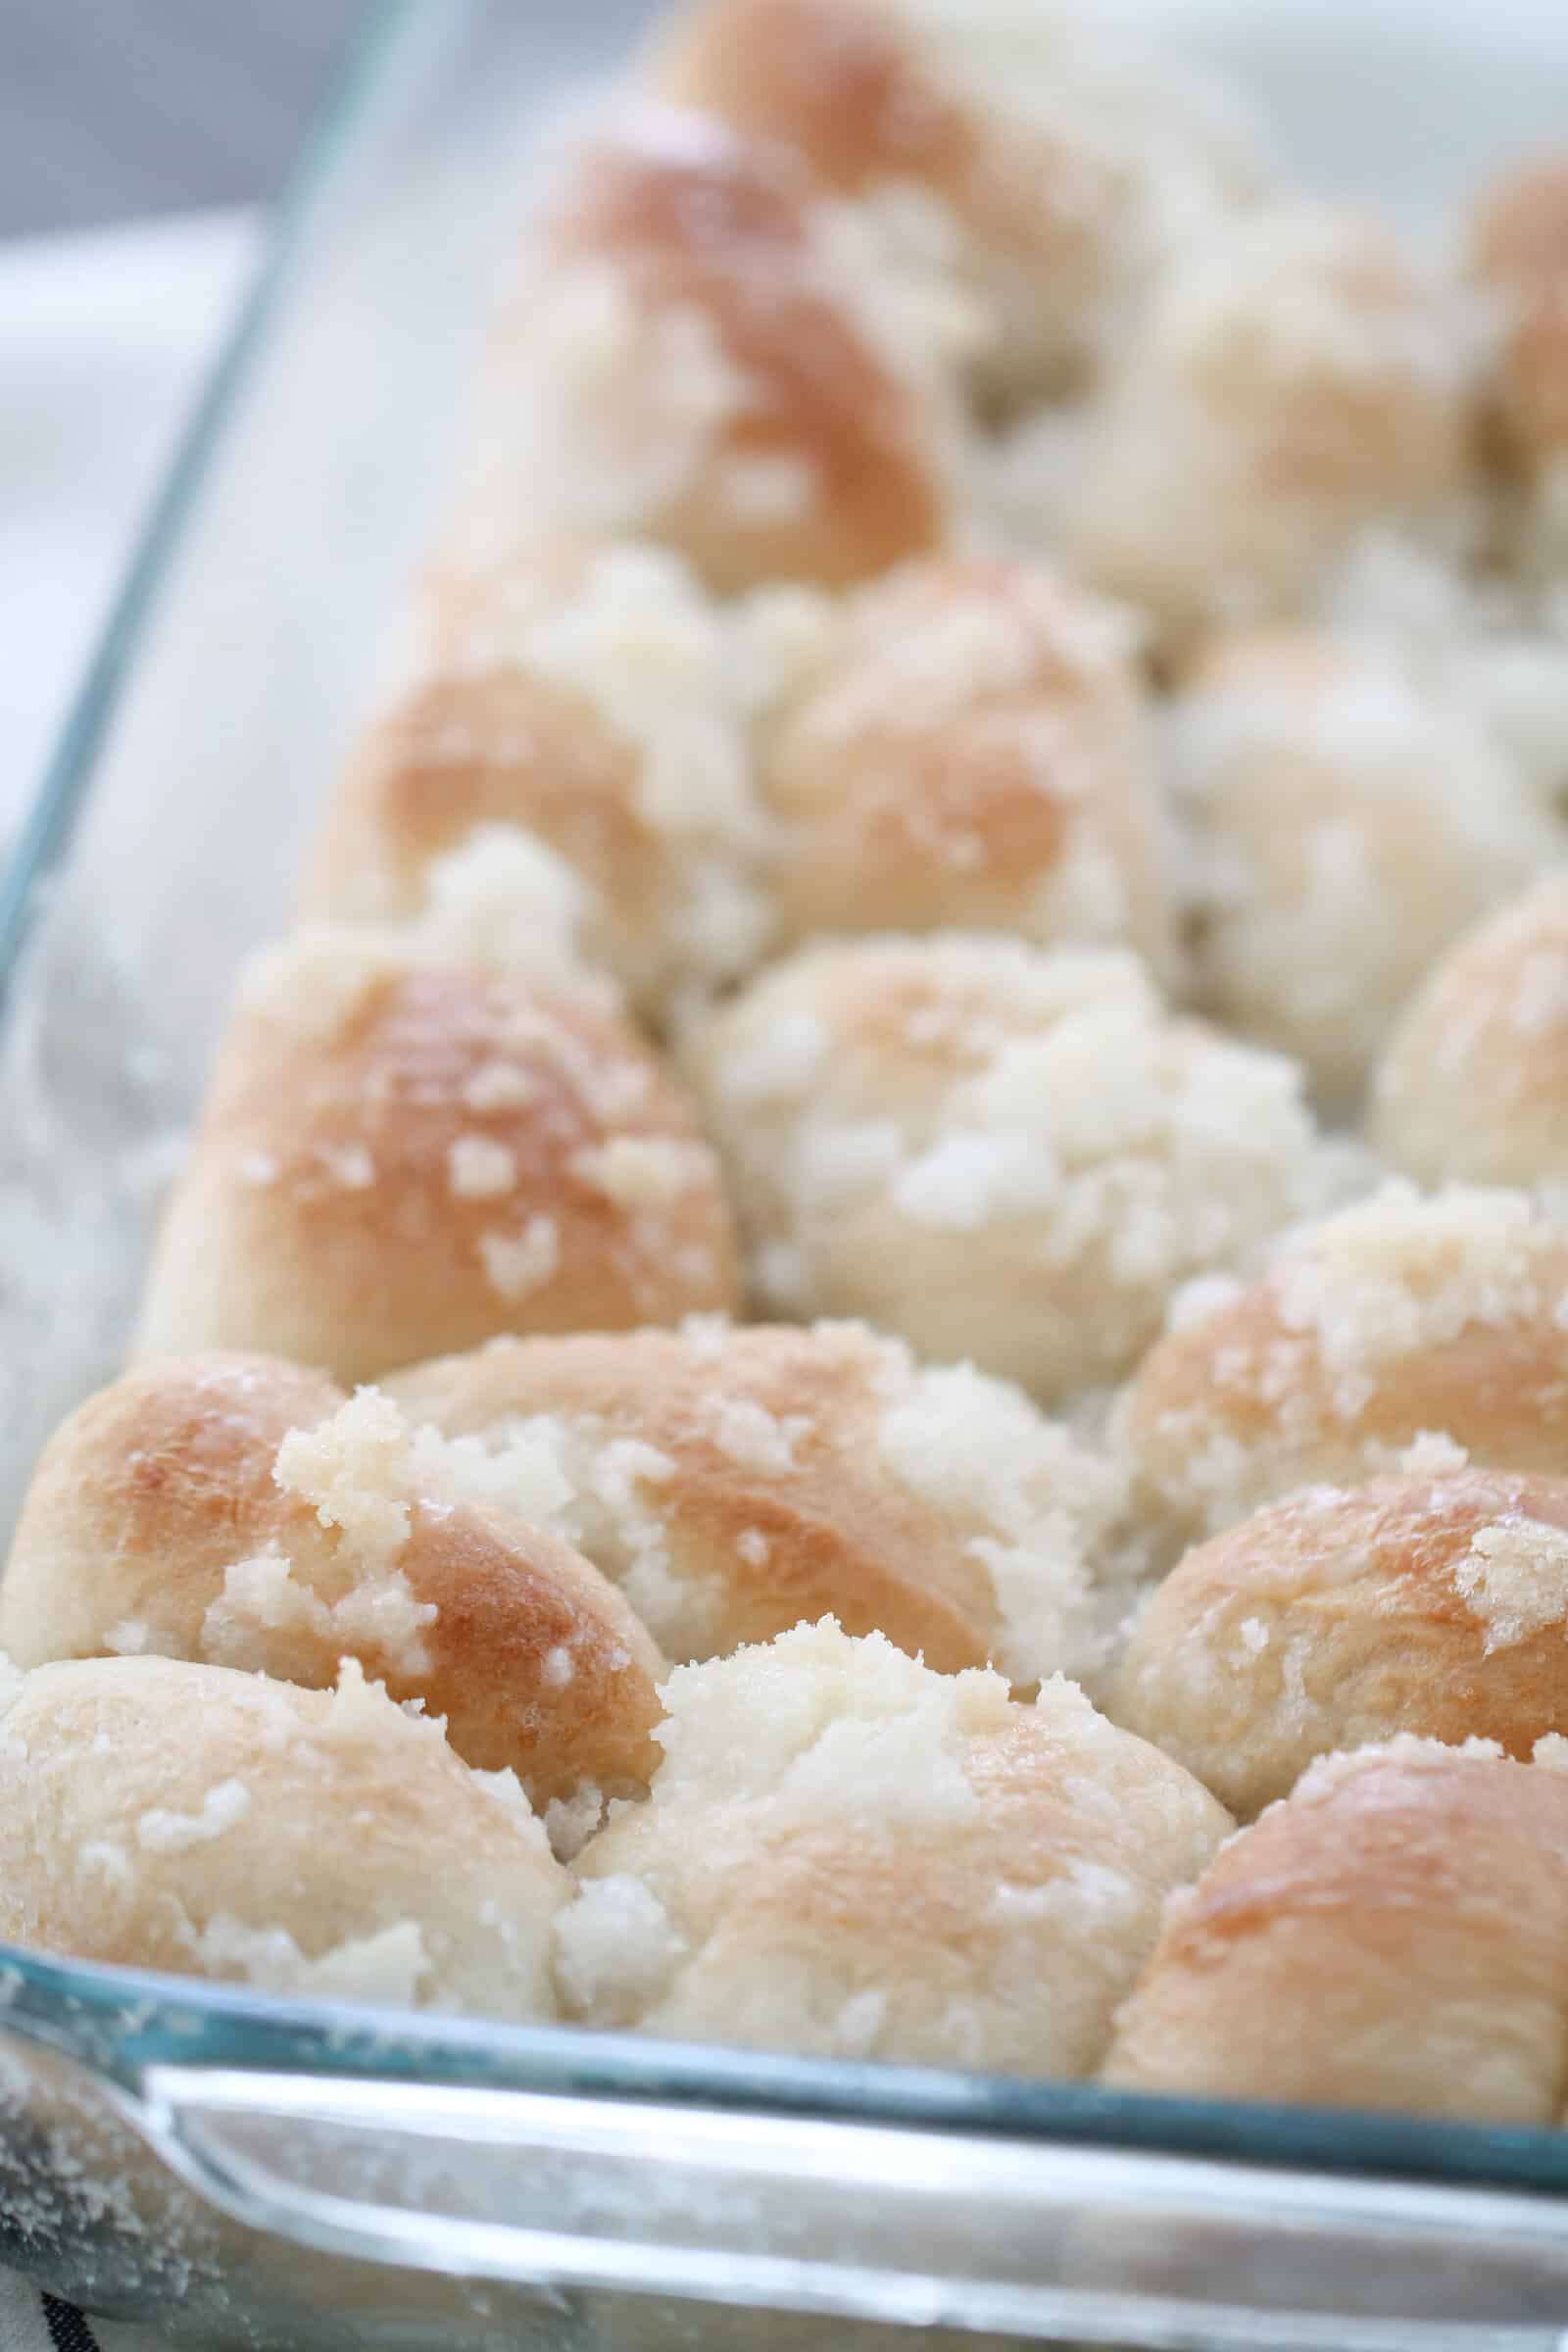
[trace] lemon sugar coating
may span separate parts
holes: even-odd
[[[1175,1764],[1104,1721],[1075,1687],[1052,1681],[1031,1707],[1014,1703],[996,1675],[936,1676],[876,1638],[853,1642],[828,1619],[715,1663],[678,1670],[666,1689],[665,1756],[649,1802],[617,1816],[577,1858],[578,1898],[557,1928],[557,1983],[568,2014],[674,2034],[704,2034],[767,2046],[1081,2075],[1098,2063],[1113,2009],[1151,1945],[1162,1895],[1202,1864],[1230,1825],[1219,1805]]]
[[[761,1300],[789,1312],[864,1314],[934,1358],[968,1356],[1051,1400],[1120,1378],[1158,1333],[1172,1293],[1195,1274],[1244,1266],[1271,1234],[1316,1205],[1330,1179],[1295,1066],[1166,1011],[1142,966],[1130,956],[1066,949],[1044,955],[1004,937],[956,934],[816,947],[775,966],[698,1034],[686,1064],[722,1151]]]

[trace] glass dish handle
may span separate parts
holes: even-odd
[[[1257,2346],[1261,2333],[1303,2352],[1563,2352],[1568,2315],[1568,2231],[1560,2204],[1527,2195],[1264,2169],[1212,2160],[612,2097],[154,2065],[141,2077],[137,2121],[166,2161],[208,2201],[245,2225],[314,2249],[410,2269],[572,2289],[619,2290],[850,2319],[1096,2341]]]

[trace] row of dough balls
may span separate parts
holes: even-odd
[[[690,1034],[681,1082],[566,956],[543,982],[512,962],[460,961],[445,933],[414,926],[308,928],[252,963],[219,1059],[203,1120],[167,1214],[144,1307],[139,1348],[152,1356],[206,1347],[259,1348],[322,1366],[349,1383],[507,1332],[612,1331],[741,1308],[747,1289],[764,1312],[869,1319],[938,1362],[971,1358],[1051,1403],[1123,1381],[1159,1339],[1179,1292],[1198,1276],[1255,1272],[1276,1236],[1368,1186],[1367,1156],[1313,1124],[1297,1065],[1166,1008],[1143,965],[1120,951],[1037,950],[1010,938],[963,933],[821,944],[774,966]],[[1568,881],[1550,879],[1462,942],[1416,996],[1376,1073],[1371,1133],[1388,1162],[1425,1179],[1504,1178],[1552,1201],[1568,1176],[1561,1070],[1568,1025]]]
[[[1315,1756],[1400,1734],[1493,1740],[1516,1757],[1568,1727],[1562,1645],[1568,1596],[1568,1235],[1520,1194],[1455,1188],[1429,1199],[1396,1184],[1283,1239],[1257,1280],[1202,1281],[1119,1397],[1098,1445],[1074,1438],[1008,1386],[966,1367],[919,1368],[906,1347],[858,1324],[738,1329],[708,1319],[676,1331],[508,1340],[402,1372],[349,1399],[324,1377],[277,1359],[212,1355],[145,1364],[79,1408],[46,1448],[24,1505],[0,1601],[0,1643],[23,1666],[73,1655],[155,1651],[328,1686],[345,1652],[400,1698],[429,1703],[470,1763],[514,1770],[539,1801],[571,1803],[586,1782],[619,1794],[645,1787],[663,1664],[715,1658],[831,1609],[855,1636],[878,1632],[945,1673],[992,1663],[1024,1691],[1060,1670],[1086,1681],[1113,1718],[1169,1751],[1245,1818],[1287,1791]]]
[[[1562,782],[1568,735],[1568,640],[1485,618],[1435,570],[1405,563],[1399,594],[1413,612],[1436,580],[1440,613],[1418,630],[1371,626],[1360,609],[1318,622],[1218,632],[1157,703],[1144,682],[1127,617],[1038,559],[944,556],[912,562],[843,597],[774,586],[726,603],[710,597],[676,556],[647,545],[550,541],[484,570],[440,570],[427,582],[413,674],[364,735],[339,784],[305,887],[309,920],[403,923],[466,906],[467,933],[504,956],[549,923],[619,981],[634,1013],[667,1034],[768,960],[824,936],[995,930],[1042,945],[1125,945],[1179,996],[1240,1034],[1301,1060],[1318,1100],[1337,1114],[1352,1108],[1392,1024],[1434,960],[1484,914],[1568,856]]]
[[[1292,1794],[1240,1834],[1200,1783],[1056,1681],[1024,1707],[993,1674],[935,1675],[874,1637],[853,1642],[828,1621],[668,1679],[653,1794],[618,1814],[564,1865],[512,1777],[463,1765],[440,1733],[350,1671],[326,1693],[162,1657],[50,1664],[14,1680],[0,1723],[0,1931],[10,1940],[290,1992],[615,2026],[768,2047],[1104,2080],[1119,2087],[1345,2104],[1542,2125],[1560,2119],[1568,2036],[1559,1956],[1568,1927],[1568,1788],[1556,1740],[1520,1764],[1487,1744],[1399,1740],[1315,1764]]]
[[[973,533],[1015,528],[1062,546],[1083,575],[1141,606],[1173,643],[1208,623],[1301,610],[1364,527],[1393,520],[1476,544],[1478,503],[1516,540],[1550,539],[1568,375],[1557,307],[1568,243],[1568,195],[1561,172],[1523,172],[1479,210],[1466,272],[1430,284],[1377,225],[1285,187],[1239,125],[1233,99],[1075,22],[1082,13],[1001,0],[959,11],[947,0],[707,0],[665,31],[633,93],[570,144],[540,203],[466,433],[452,539],[489,553],[541,524],[654,538],[679,551],[721,592],[787,577],[839,586]]]

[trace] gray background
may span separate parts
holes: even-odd
[[[367,0],[0,0],[0,236],[88,226],[146,215],[247,201],[276,193],[358,22],[367,12]]]

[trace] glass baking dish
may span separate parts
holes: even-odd
[[[0,1949],[0,2253],[63,2294],[204,2345],[608,2348],[889,2345],[898,2332],[1168,2346],[1313,2346],[1320,2352],[1547,2351],[1568,2341],[1568,2136],[1156,2100],[1089,2088],[782,2058],[279,2001]],[[429,517],[492,272],[510,235],[539,120],[626,50],[647,0],[419,0],[374,8],[347,84],[153,516],[50,772],[0,882],[0,1501],[7,1527],[47,1429],[119,1363],[159,1194],[199,1093],[238,955],[287,921],[294,873]],[[1272,107],[1294,159],[1323,184],[1374,199],[1425,233],[1495,164],[1560,136],[1568,88],[1568,22],[1554,0],[1381,0],[1376,11],[1291,0],[1142,0],[1198,51],[1234,62]]]

